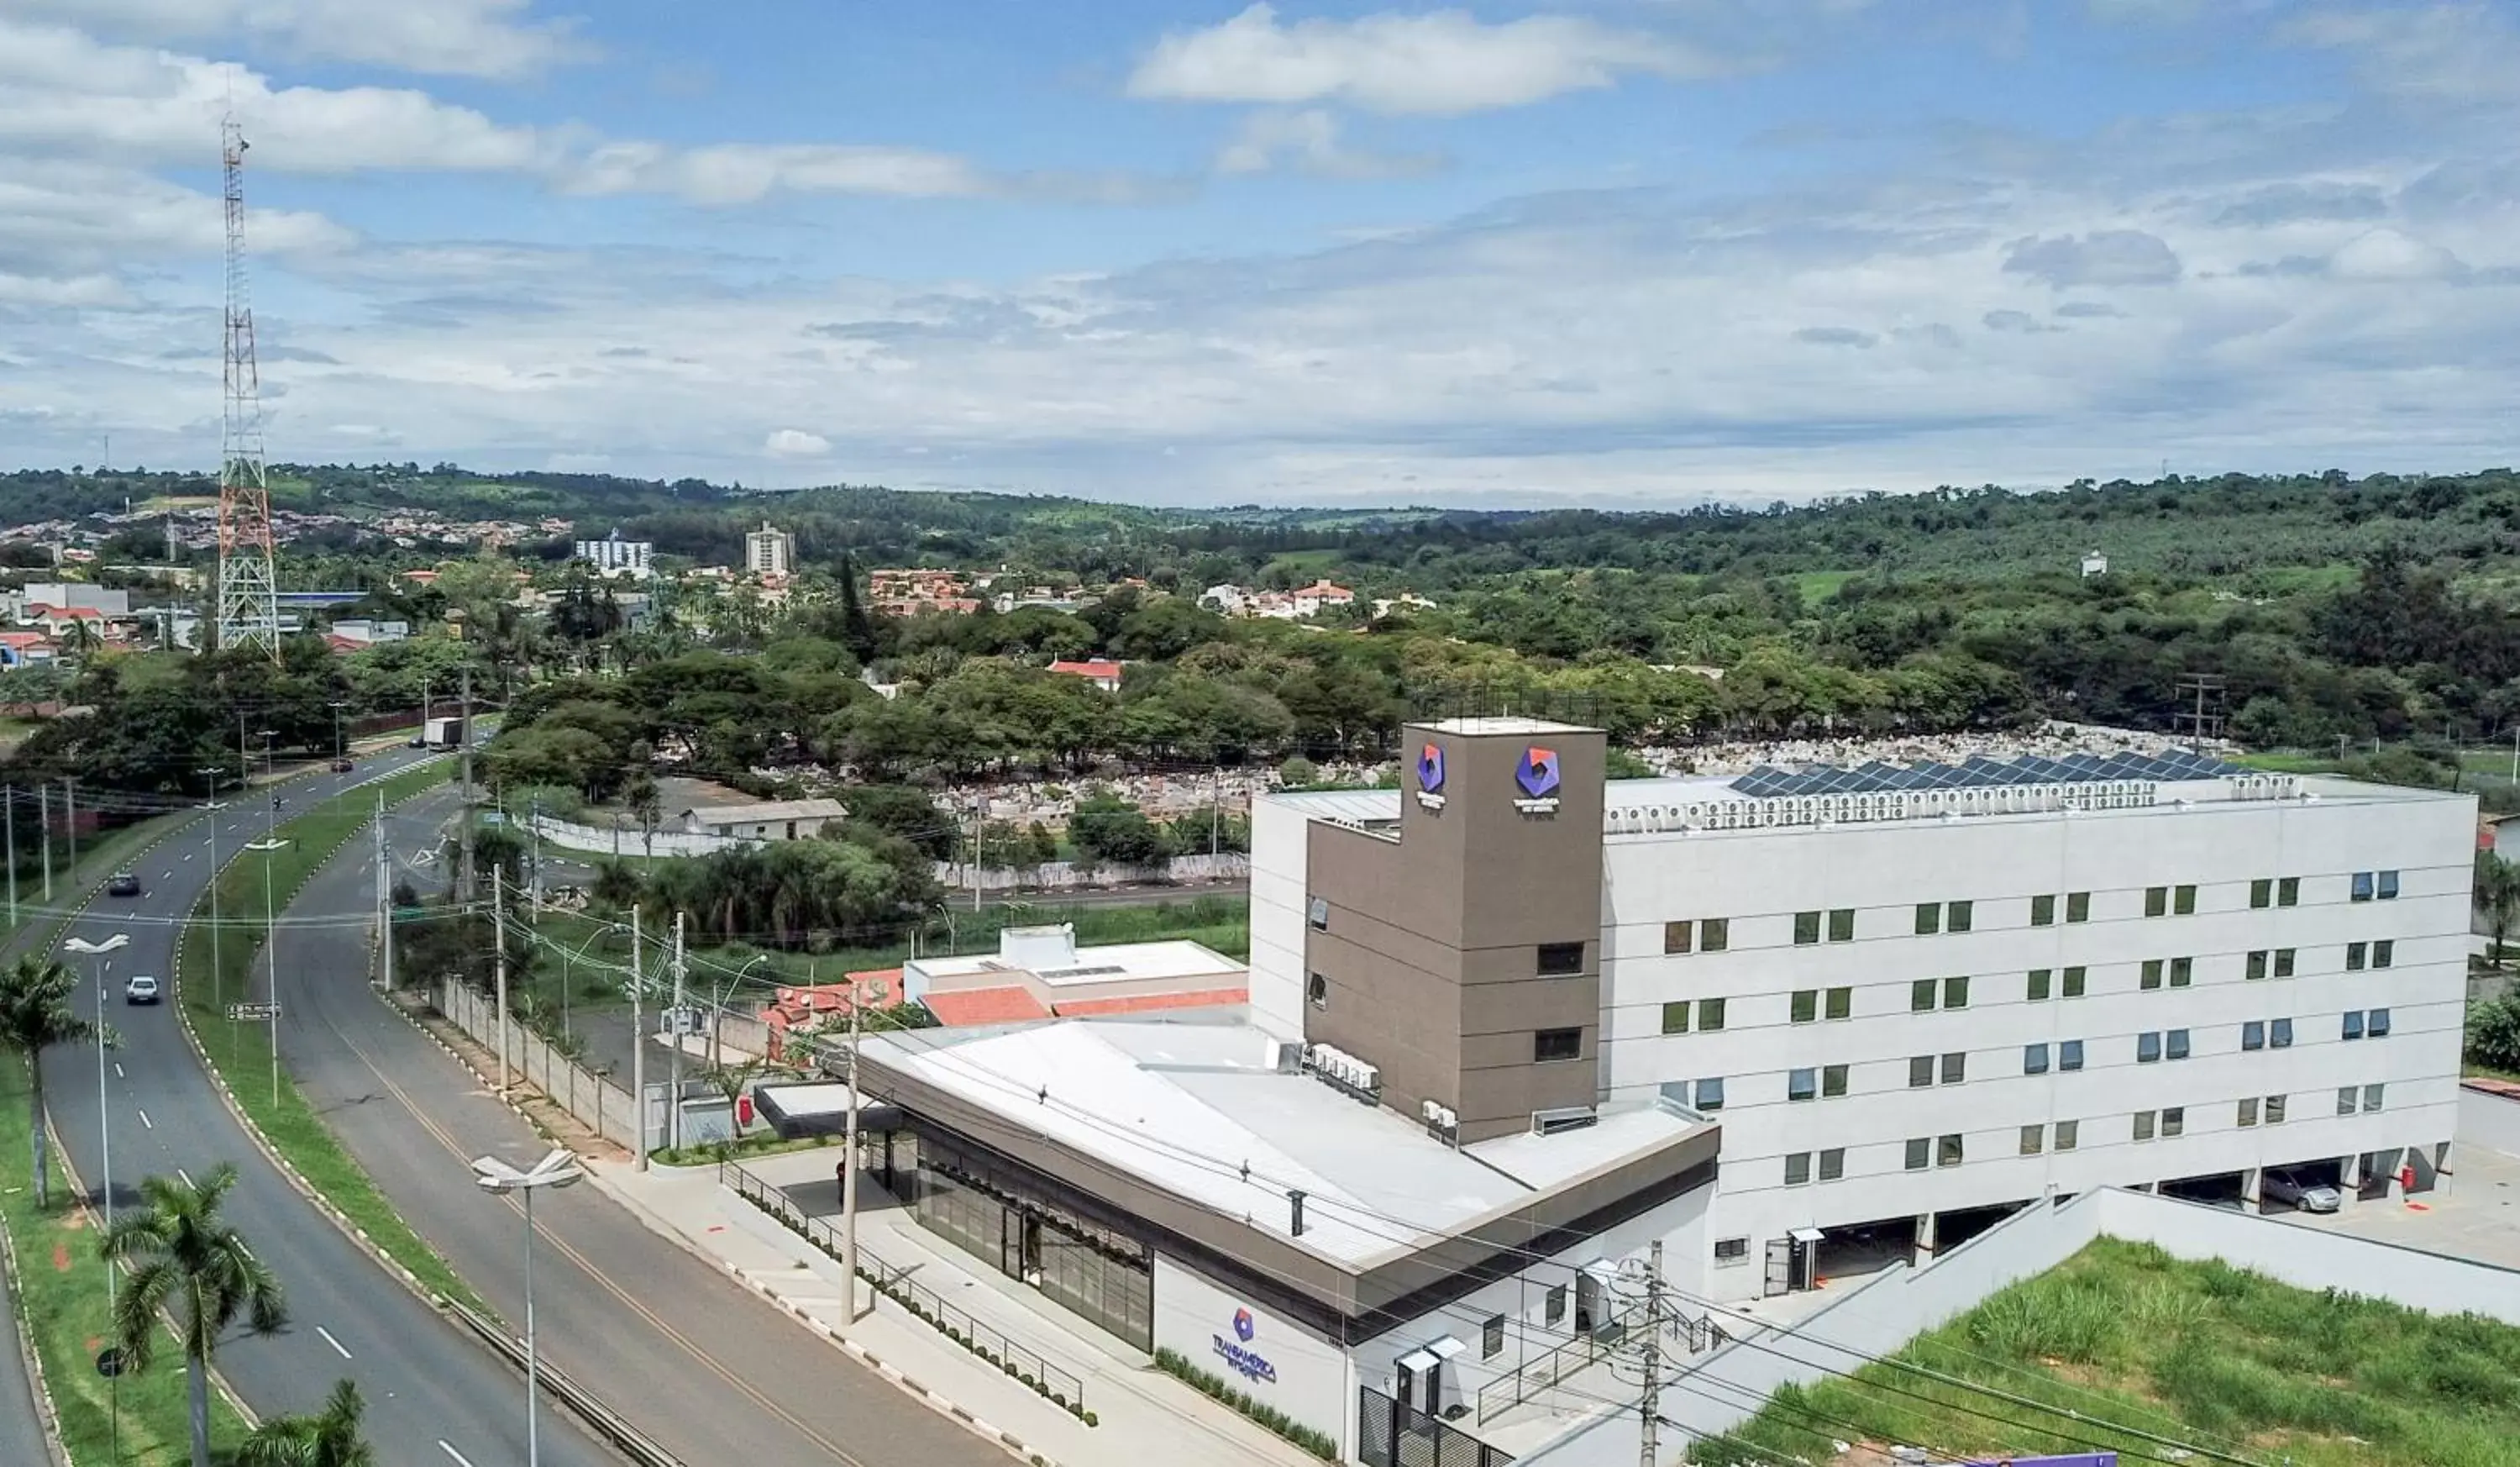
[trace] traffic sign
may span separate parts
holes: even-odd
[[[281,1006],[276,1003],[235,1003],[227,1005],[226,1016],[231,1022],[261,1023],[272,1022],[280,1016]]]
[[[110,1379],[117,1377],[123,1372],[124,1362],[121,1351],[116,1348],[106,1348],[95,1356],[95,1367],[100,1376]]]

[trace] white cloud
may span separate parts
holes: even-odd
[[[572,20],[529,20],[529,0],[0,0],[0,13],[55,18],[150,43],[215,41],[247,33],[270,37],[302,55],[409,71],[509,79],[590,55]]]
[[[2482,3],[2443,3],[2371,9],[2328,7],[2298,17],[2283,32],[2298,44],[2341,52],[2373,89],[2425,103],[2469,103],[2504,105],[2520,102],[2520,32],[2506,13]]]
[[[1295,112],[1260,111],[1247,116],[1214,160],[1217,171],[1228,174],[1259,173],[1285,167],[1316,176],[1351,179],[1384,178],[1426,171],[1441,165],[1442,160],[1422,155],[1381,155],[1352,148],[1344,142],[1339,120],[1324,109],[1309,109]]]
[[[2403,282],[2455,278],[2466,270],[2453,252],[2410,237],[2394,229],[2381,228],[2359,236],[2334,253],[2327,262],[2328,270],[2340,278],[2362,281]]]
[[[775,193],[839,193],[901,197],[970,197],[995,192],[998,184],[964,159],[924,150],[833,145],[721,145],[680,150],[643,141],[600,145],[565,169],[559,182],[566,191],[584,194],[662,193],[700,205],[749,204]]]
[[[1141,98],[1286,105],[1332,102],[1392,114],[1453,115],[1527,105],[1568,92],[1608,87],[1628,73],[1703,78],[1726,69],[1713,57],[1682,43],[1568,16],[1534,16],[1490,25],[1458,9],[1412,15],[1378,13],[1351,21],[1308,19],[1282,25],[1272,5],[1260,2],[1214,27],[1165,34],[1129,77],[1128,93]]]
[[[813,459],[828,455],[832,446],[830,440],[822,436],[794,429],[780,429],[770,433],[764,440],[763,451],[774,458],[787,459]]]
[[[2003,270],[2042,280],[2056,289],[2084,286],[2147,286],[2172,284],[2180,277],[2182,263],[2162,238],[2138,229],[2096,230],[2084,237],[2023,238],[2006,247]]]

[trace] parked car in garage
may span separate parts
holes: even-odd
[[[161,987],[158,977],[148,975],[134,975],[126,980],[125,990],[126,1003],[134,1005],[157,1005],[161,999]]]
[[[2335,1213],[2341,1206],[2341,1192],[2337,1187],[2321,1182],[2306,1181],[2293,1173],[2270,1170],[2261,1181],[2262,1194],[2267,1199],[2291,1205],[2306,1213]]]

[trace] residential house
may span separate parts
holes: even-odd
[[[690,833],[751,841],[791,841],[814,838],[827,826],[846,819],[846,808],[840,802],[827,798],[685,808],[679,815],[680,824]]]
[[[1118,662],[1098,657],[1082,661],[1058,660],[1049,665],[1048,671],[1055,674],[1084,678],[1103,692],[1116,694],[1120,688],[1125,665]]]

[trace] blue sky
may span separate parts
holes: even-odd
[[[2506,463],[2520,346],[2520,22],[2509,5],[2325,0],[1543,0],[1443,7],[1133,0],[924,6],[646,0],[0,0],[0,466],[96,461],[207,466],[217,454],[217,115],[232,105],[250,136],[253,270],[275,457],[593,470],[789,484],[966,485],[1182,502],[1673,503],[2184,471],[2457,468]]]

